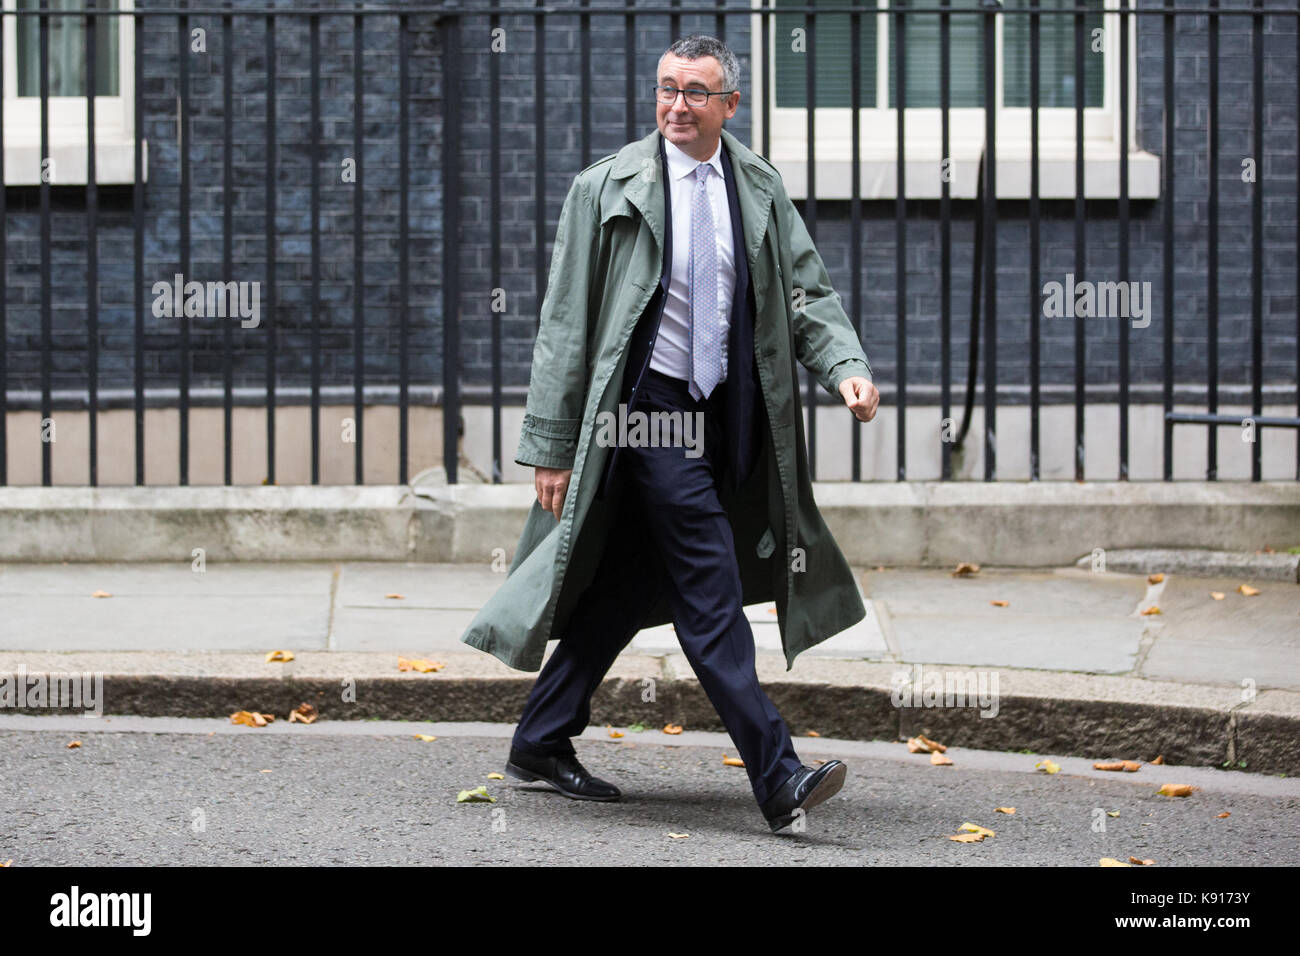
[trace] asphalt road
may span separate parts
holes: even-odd
[[[935,767],[897,743],[798,739],[802,759],[838,757],[850,765],[846,786],[834,799],[809,813],[805,833],[771,835],[752,798],[744,770],[721,763],[734,749],[725,735],[696,733],[673,739],[656,731],[630,733],[617,743],[595,728],[575,744],[590,771],[621,786],[625,799],[612,805],[568,800],[543,785],[486,778],[503,767],[511,727],[358,722],[245,728],[214,720],[0,717],[0,864],[11,857],[14,865],[161,865],[686,864],[1013,865],[1096,866],[1100,857],[1154,859],[1159,866],[1300,864],[1300,780],[1231,771],[1144,765],[1138,773],[1102,774],[1078,758],[1056,758],[1064,769],[1051,776],[1032,769],[1041,756],[949,749],[954,767]],[[981,843],[961,844],[945,839],[968,820],[997,832]],[[1162,782],[1188,782],[1203,788],[1184,799],[1155,795]],[[457,792],[482,784],[496,803],[456,803]],[[432,743],[413,740],[416,731],[438,734]]]

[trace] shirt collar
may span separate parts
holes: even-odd
[[[670,173],[675,180],[680,180],[689,175],[693,175],[700,162],[682,150],[665,137],[664,144]],[[725,180],[721,158],[721,136],[712,156],[707,161],[715,170],[720,179]]]

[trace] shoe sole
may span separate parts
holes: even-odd
[[[515,764],[508,762],[505,768],[506,774],[524,782],[544,782],[561,794],[571,799],[601,802],[617,802],[621,797],[621,793],[610,796],[600,796],[580,794],[563,788],[552,781],[522,768]]]
[[[799,806],[805,812],[824,802],[839,792],[845,781],[847,774],[847,765],[841,764],[831,770],[818,784]],[[798,815],[792,815],[787,819],[779,819],[769,823],[772,832],[777,832],[791,825]]]

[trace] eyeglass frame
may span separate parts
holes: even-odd
[[[656,102],[670,106],[676,104],[677,94],[681,95],[685,104],[689,107],[695,109],[708,107],[710,103],[709,98],[715,95],[722,96],[728,96],[739,91],[735,89],[724,91],[712,91],[693,89],[687,90],[657,83],[653,88]],[[692,104],[686,97],[687,92],[706,95],[705,104]],[[674,94],[671,101],[665,102],[659,100],[657,92],[662,89],[673,90]]]

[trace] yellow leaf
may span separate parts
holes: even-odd
[[[12,862],[13,862],[12,857],[6,861],[2,863],[0,863],[0,867],[7,867],[11,866]]]
[[[1156,792],[1160,795],[1164,795],[1174,797],[1186,797],[1199,788],[1191,785],[1183,784],[1170,784],[1166,783]]]
[[[724,752],[722,763],[727,766],[745,767],[744,762],[740,758],[732,757],[727,757]]]
[[[930,758],[930,764],[937,766],[948,766],[953,765],[953,761],[940,752],[932,752]]]
[[[676,833],[671,831],[667,834],[670,838],[677,839],[688,838],[690,834],[686,833]]]
[[[71,740],[67,745],[68,749],[78,748],[82,746],[82,742],[79,740]]]
[[[505,779],[504,775],[498,772],[491,772],[487,774],[487,778],[495,780]]]
[[[670,723],[663,728],[663,733],[673,735],[677,735],[681,734],[683,729],[681,725],[672,724]]]
[[[1163,573],[1154,573],[1148,576],[1147,580],[1149,584],[1156,584],[1161,583],[1164,579]]]
[[[1251,586],[1246,584],[1239,585],[1238,591],[1245,596],[1254,596],[1260,594],[1260,590]]]
[[[947,838],[952,841],[966,843],[981,842],[986,838],[983,834],[971,832],[966,832],[948,836]]]
[[[95,598],[107,598],[112,596],[110,592],[108,592],[101,590],[95,590],[91,596]]]
[[[244,711],[240,711],[231,715],[230,719],[232,724],[243,725],[254,727],[260,727],[264,726],[268,723],[262,714],[256,712]]]
[[[1107,867],[1130,867],[1131,864],[1112,858],[1100,858],[1100,866]]]
[[[405,599],[405,596],[403,594],[392,592],[385,595],[385,599]]]
[[[1136,865],[1154,865],[1155,861],[1151,859],[1140,859],[1131,855],[1129,858],[1129,863]]]
[[[980,834],[986,837],[991,837],[995,836],[995,831],[969,822],[965,822],[959,827],[959,831],[966,831]]]
[[[812,737],[821,737],[820,733],[814,730],[808,730],[806,733],[807,736]]]
[[[414,734],[412,738],[424,742],[431,742],[437,740],[436,736],[425,734]]]
[[[398,671],[415,671],[423,673],[435,672],[447,666],[441,662],[430,661],[425,659],[407,659],[399,656],[398,661]]]
[[[1223,592],[1211,591],[1210,594],[1213,599],[1217,601],[1221,601],[1225,599],[1225,593]]]
[[[266,655],[265,662],[286,662],[294,660],[294,655],[292,651],[286,650],[274,650]]]
[[[991,605],[1001,607],[1005,607],[1009,606],[1009,602],[1005,600],[991,600],[990,603]]]
[[[1009,815],[1014,815],[1016,811],[1014,807],[999,807],[995,808],[995,812],[1005,813]]]
[[[1107,811],[1105,815],[1116,818],[1120,816],[1120,811]]]
[[[1157,605],[1153,605],[1141,611],[1140,614],[1144,616],[1157,615],[1162,613],[1160,609]]]
[[[607,724],[608,733],[609,737],[617,739],[625,736],[623,732],[616,730],[614,730],[611,726]]]
[[[460,791],[457,798],[457,802],[496,802],[495,798],[488,795],[486,788],[483,784],[471,790],[466,790]]]
[[[1040,769],[1049,774],[1055,774],[1059,772],[1060,766],[1052,761],[1045,759],[1035,764],[1035,769]]]

